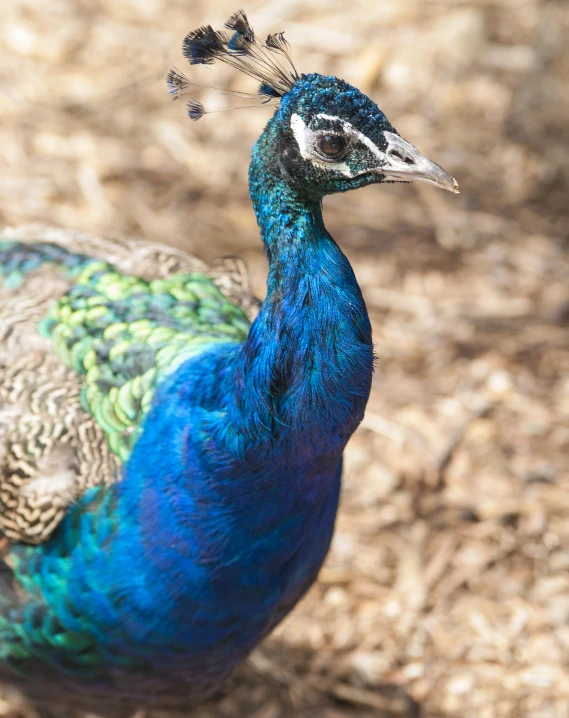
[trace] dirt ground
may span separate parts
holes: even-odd
[[[460,197],[417,186],[373,187],[325,201],[326,225],[352,261],[371,314],[379,360],[366,420],[348,446],[343,497],[333,548],[315,588],[250,661],[225,699],[194,713],[201,718],[361,718],[375,716],[491,718],[569,718],[569,44],[569,9],[563,0],[252,0],[245,8],[258,34],[285,29],[299,70],[339,75],[373,96],[401,134],[454,174],[461,186]],[[180,47],[185,32],[207,21],[219,26],[238,7],[224,0],[10,0],[2,9],[0,33],[0,226],[39,222],[108,235],[127,234],[176,244],[205,259],[236,252],[248,259],[256,293],[263,296],[266,266],[246,188],[248,151],[271,113],[266,107],[216,114],[190,124],[182,101],[170,102],[163,77],[173,63],[185,69]],[[201,69],[193,75],[221,87],[250,90],[251,84],[229,71]],[[240,102],[206,90],[203,104],[216,109]],[[0,714],[12,716],[22,711],[6,692]]]

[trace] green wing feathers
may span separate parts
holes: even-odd
[[[136,440],[142,419],[149,408],[156,383],[187,359],[201,352],[206,345],[218,342],[240,342],[246,337],[249,324],[242,310],[229,302],[206,275],[199,273],[173,275],[169,278],[147,281],[137,277],[121,275],[111,264],[93,261],[85,267],[68,293],[57,302],[40,326],[40,333],[52,339],[55,351],[66,365],[85,376],[81,397],[85,409],[92,414],[105,433],[112,452],[125,462]]]
[[[23,235],[12,233],[0,240],[0,528],[10,539],[38,543],[45,540],[58,524],[70,502],[75,500],[90,486],[116,480],[135,443],[158,382],[186,360],[213,343],[243,341],[250,325],[245,312],[253,306],[244,265],[232,259],[222,260],[211,271],[191,256],[156,245],[106,240],[54,230],[35,230]]]

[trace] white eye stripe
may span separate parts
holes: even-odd
[[[298,145],[301,156],[305,159],[309,160],[315,165],[323,169],[331,171],[340,172],[346,176],[351,178],[363,173],[354,173],[345,162],[328,162],[320,159],[311,152],[309,140],[313,133],[307,128],[305,123],[299,115],[294,113],[291,118],[291,129]],[[319,113],[316,118],[329,120],[340,123],[345,134],[351,137],[356,141],[361,143],[368,148],[377,159],[385,161],[387,156],[366,136],[357,130],[348,122],[339,117],[328,115],[324,113]]]

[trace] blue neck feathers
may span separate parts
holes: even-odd
[[[341,453],[346,442],[361,420],[369,394],[373,367],[373,351],[370,325],[364,301],[350,264],[324,227],[320,199],[300,197],[265,160],[265,134],[254,148],[250,171],[250,192],[269,262],[267,296],[245,342],[241,347],[235,374],[236,398],[234,419],[243,423],[243,430],[285,439],[290,436],[290,448],[296,455],[303,444],[312,452]]]

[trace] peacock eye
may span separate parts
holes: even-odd
[[[347,141],[343,136],[334,134],[322,135],[318,140],[317,145],[319,151],[326,159],[335,160],[340,158],[345,152],[347,145]]]

